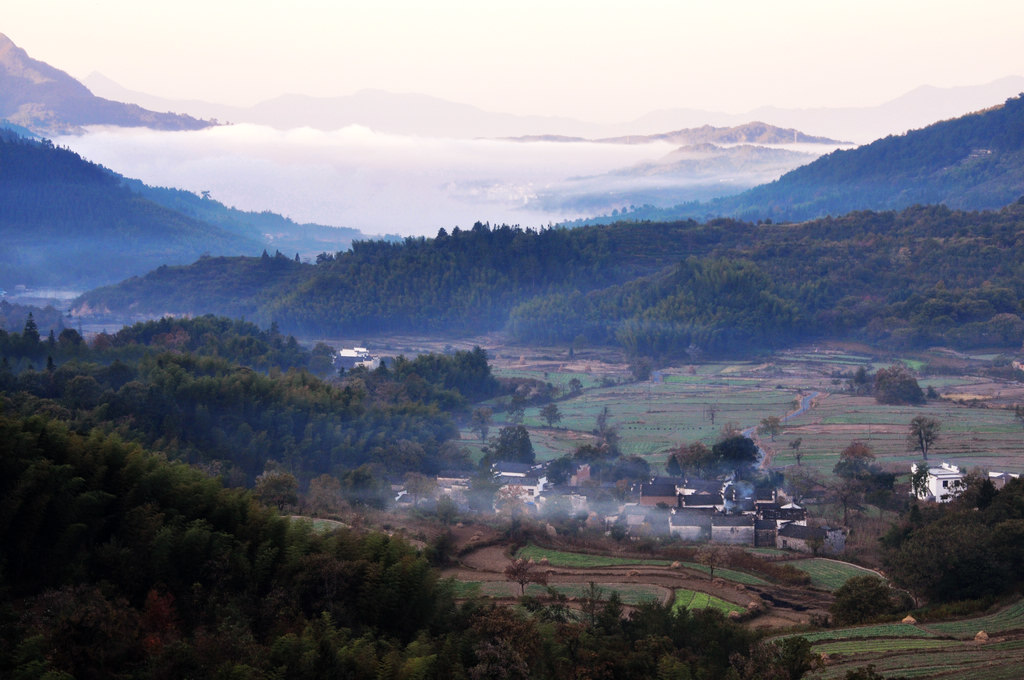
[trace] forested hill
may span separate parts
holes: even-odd
[[[0,257],[1,286],[11,287],[15,284],[69,286],[95,286],[144,272],[166,263],[193,261],[203,253],[259,253],[264,244],[181,215],[143,198],[124,187],[117,175],[51,143],[26,140],[9,132],[0,132]]]
[[[1018,96],[989,109],[879,140],[856,149],[836,151],[789,172],[773,182],[731,197],[663,209],[643,207],[630,214],[629,218],[663,220],[716,215],[751,220],[798,221],[830,215],[836,216],[857,210],[897,210],[917,204],[943,204],[950,208],[972,210],[997,209],[1024,195],[1024,97]]]
[[[253,213],[226,207],[217,201],[180,190],[150,187],[137,180],[127,179],[47,141],[30,140],[10,129],[0,129],[0,278],[0,288],[12,289],[18,284],[82,289],[107,284],[150,271],[162,265],[192,262],[202,255],[259,254],[265,247],[311,258],[326,250],[348,249],[354,239],[366,238],[359,230],[297,223],[271,212]]]
[[[244,317],[266,326],[276,321],[284,331],[323,336],[404,332],[467,334],[505,329],[523,343],[613,344],[639,355],[729,354],[825,338],[854,339],[901,347],[942,344],[960,347],[999,346],[1019,348],[1024,336],[1024,239],[1024,203],[1015,203],[997,212],[960,212],[941,207],[917,207],[898,212],[865,212],[795,224],[754,224],[721,219],[707,223],[631,224],[536,231],[479,224],[469,231],[442,232],[434,239],[410,238],[401,243],[359,242],[348,252],[321,257],[316,265],[297,264],[286,257],[208,258],[185,267],[166,267],[142,277],[84,295],[75,304],[76,312],[90,311],[191,314],[212,313]]]

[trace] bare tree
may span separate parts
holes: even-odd
[[[780,418],[776,416],[769,416],[761,420],[757,429],[759,434],[769,434],[772,442],[775,442],[775,436],[782,430],[782,423]]]
[[[705,406],[705,410],[706,416],[710,421],[713,427],[715,423],[715,418],[718,411],[718,408],[716,404],[710,403]]]
[[[489,432],[493,411],[490,407],[483,406],[474,410],[471,417],[471,430],[478,433],[482,442],[486,441],[487,436]]]
[[[728,556],[728,552],[723,546],[715,544],[705,544],[696,552],[696,561],[709,569],[709,580],[713,580],[715,567],[722,565]]]
[[[506,567],[504,571],[505,576],[511,581],[520,585],[521,591],[521,595],[525,595],[525,588],[527,584],[532,583],[543,585],[547,585],[547,573],[536,568],[536,564],[531,560],[523,558],[514,558]]]
[[[793,450],[796,461],[798,466],[801,465],[802,454],[799,450],[802,442],[802,438],[797,438],[789,442],[789,447]]]
[[[908,448],[911,450],[919,450],[924,460],[928,460],[928,453],[934,443],[938,438],[941,425],[938,420],[925,416],[917,416],[912,419],[909,427],[910,429],[908,436]]]

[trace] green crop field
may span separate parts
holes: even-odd
[[[736,582],[746,585],[766,585],[768,582],[761,578],[748,573],[719,567],[714,569],[714,577]],[[701,564],[690,562],[682,562],[681,564],[687,568],[702,572],[710,575],[711,573],[709,568]]]
[[[898,677],[932,679],[981,680],[1018,680],[1021,676],[1021,666],[1024,656],[1020,651],[999,649],[988,645],[979,646],[972,643],[949,641],[945,647],[914,650],[906,649],[854,654],[803,676],[809,680],[830,680],[844,678],[847,672],[870,664],[885,677]]]
[[[710,608],[719,610],[726,614],[733,611],[740,612],[746,611],[744,607],[726,601],[720,598],[702,592],[683,589],[678,589],[675,594],[675,598],[672,606],[673,611],[681,609],[703,609]]]
[[[1011,630],[1024,630],[1024,599],[1013,605],[995,613],[981,617],[956,621],[927,624],[927,628],[941,634],[964,638],[972,638],[977,632],[982,630],[990,634],[999,633]]]
[[[452,580],[451,584],[453,595],[457,598],[467,598],[484,596],[497,598],[518,597],[520,593],[519,585],[508,581],[464,581]],[[613,592],[617,593],[623,604],[636,605],[646,602],[662,601],[668,590],[658,586],[642,584],[608,583],[598,583],[603,599],[607,599]],[[590,584],[553,584],[549,586],[559,593],[571,598],[582,598],[588,594]],[[525,594],[534,597],[542,597],[548,595],[548,586],[532,584],[527,586]]]
[[[517,552],[516,557],[539,561],[547,558],[551,566],[574,568],[588,568],[612,566],[647,565],[652,566],[671,566],[671,560],[661,560],[621,557],[594,555],[553,550],[539,547],[531,544],[523,547]]]
[[[937,637],[936,633],[925,630],[913,624],[893,623],[895,624],[879,624],[830,630],[812,633],[797,634],[813,643],[854,639],[885,638],[920,638]]]
[[[766,416],[783,416],[791,410],[798,393],[792,390],[762,389],[758,380],[716,378],[714,384],[699,382],[626,383],[610,387],[597,387],[585,390],[580,396],[556,402],[562,417],[555,430],[550,430],[541,418],[537,406],[526,410],[524,424],[531,429],[531,439],[544,441],[538,456],[549,457],[570,454],[581,444],[589,441],[599,414],[608,408],[609,422],[619,434],[623,454],[643,456],[658,471],[662,471],[668,449],[699,440],[711,445],[718,438],[723,423],[733,423],[742,428],[754,427]],[[712,403],[716,411],[713,423],[707,410]]]
[[[809,574],[812,586],[832,591],[840,587],[851,577],[869,575],[878,576],[874,572],[848,563],[822,558],[811,558],[802,560],[786,562],[794,567]]]
[[[861,640],[851,640],[831,641],[813,645],[813,652],[820,654],[841,654],[845,655],[928,649],[936,649],[958,644],[954,641],[928,638],[870,638]]]
[[[553,550],[539,547],[531,544],[523,547],[516,553],[516,557],[536,560],[547,559],[551,566],[574,568],[591,568],[615,566],[670,566],[673,562],[666,560],[648,559],[594,555]],[[767,581],[751,574],[726,568],[715,568],[714,577],[749,585],[766,585]],[[691,562],[681,562],[682,566],[710,575],[710,570],[706,566]]]
[[[1024,471],[1024,443],[1020,425],[1011,410],[962,405],[946,401],[932,402],[920,407],[878,405],[873,399],[842,394],[831,394],[818,400],[814,408],[787,422],[778,440],[785,441],[801,437],[801,464],[829,475],[841,451],[853,441],[861,441],[871,447],[880,463],[907,467],[920,459],[920,454],[908,449],[907,437],[910,422],[915,416],[922,415],[937,419],[941,425],[940,436],[929,455],[932,461],[946,461],[966,467],[1017,472]],[[773,466],[782,467],[796,463],[794,452],[784,445],[777,446],[772,460]]]

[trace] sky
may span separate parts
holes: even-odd
[[[245,106],[286,93],[339,97],[367,88],[427,94],[497,112],[565,116],[596,122],[623,122],[654,110],[681,107],[739,113],[764,105],[788,107],[874,106],[923,85],[946,87],[983,84],[1010,75],[1024,75],[1020,31],[1024,23],[1024,4],[1018,0],[863,0],[854,3],[813,0],[514,0],[294,0],[284,1],[247,0],[36,0],[6,3],[0,18],[0,30],[28,53],[81,79],[96,71],[129,89],[174,99],[194,99]]]

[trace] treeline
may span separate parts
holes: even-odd
[[[497,606],[472,599],[458,605],[427,559],[398,538],[343,530],[315,533],[310,523],[289,521],[255,502],[250,492],[223,488],[217,480],[100,432],[77,434],[41,415],[23,418],[0,415],[0,595],[0,674],[5,677],[144,678],[353,678],[382,679],[503,678],[800,677],[811,665],[810,645],[800,638],[777,644],[757,643],[756,633],[729,622],[717,610],[677,611],[657,603],[640,604],[626,617],[619,599],[593,587],[575,612],[563,596],[525,600],[523,608]]]
[[[320,365],[325,373],[333,372],[330,347],[302,350],[294,339],[242,322],[206,317],[192,320],[164,320],[139,324],[86,345],[74,330],[66,329],[54,340],[42,340],[30,322],[22,333],[0,334],[0,398],[5,410],[19,414],[47,413],[81,433],[98,429],[164,452],[171,458],[200,465],[234,484],[249,484],[271,464],[280,465],[304,482],[326,473],[374,490],[389,475],[469,467],[462,450],[444,444],[458,433],[452,419],[473,399],[490,398],[500,390],[481,349],[394,361],[394,369],[358,370],[327,383],[308,371]]]
[[[518,342],[618,345],[631,354],[654,356],[742,353],[820,339],[855,339],[897,349],[942,344],[960,348],[987,346],[1019,347],[1024,338],[1021,302],[1024,298],[1024,201],[995,212],[969,213],[933,206],[881,213],[864,212],[798,224],[756,224],[727,220],[540,230],[478,225],[467,231],[441,232],[436,239],[410,238],[400,243],[360,242],[349,252],[321,256],[316,266],[298,264],[286,257],[205,259],[189,267],[163,268],[139,279],[87,294],[75,304],[81,309],[230,313],[306,334],[406,332],[482,332],[506,328]]]
[[[933,604],[965,600],[986,600],[1019,591],[1024,573],[1024,481],[1013,479],[998,491],[987,478],[970,475],[965,481],[963,492],[949,503],[915,504],[883,539],[888,573],[900,585]]]

